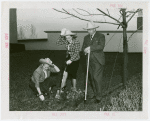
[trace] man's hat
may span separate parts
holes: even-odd
[[[90,29],[94,29],[99,27],[100,26],[95,26],[94,22],[93,21],[89,21],[91,22],[88,22],[86,28],[82,28],[87,30]]]
[[[47,64],[51,66],[53,65],[51,60],[48,58],[43,59],[43,58],[38,61],[43,64]]]

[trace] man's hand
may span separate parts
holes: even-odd
[[[45,99],[43,95],[40,95],[39,97],[41,101],[44,101]]]
[[[86,47],[88,48],[85,48],[84,52],[86,53],[84,54],[90,53],[90,47]]]
[[[72,62],[73,61],[69,60],[65,63],[68,65],[70,65]]]
[[[60,70],[57,66],[53,64],[54,68],[55,68],[56,72],[60,72]]]

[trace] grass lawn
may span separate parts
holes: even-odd
[[[104,97],[100,104],[96,104],[91,100],[87,100],[88,104],[84,105],[84,93],[82,93],[84,86],[84,78],[85,74],[83,73],[83,69],[85,69],[85,63],[84,58],[81,58],[80,65],[78,70],[77,83],[77,88],[81,90],[79,94],[74,95],[79,99],[75,101],[69,100],[71,99],[66,99],[59,101],[54,98],[56,91],[59,87],[64,67],[65,55],[65,51],[58,51],[40,50],[36,51],[26,51],[18,53],[10,53],[10,78],[9,103],[9,107],[10,111],[61,111],[59,110],[68,111],[95,111],[99,110],[112,111],[142,111],[142,74],[141,76],[142,70],[142,53],[135,53],[129,54],[128,71],[128,81],[125,89],[119,88],[109,95]],[[38,98],[34,96],[28,85],[30,77],[34,70],[38,67],[40,58],[45,58],[49,57],[53,62],[55,64],[61,69],[60,73],[56,74],[52,74],[51,78],[55,81],[56,85],[53,89],[53,94],[46,97],[46,101],[42,102]],[[109,83],[111,76],[115,59],[117,53],[105,53],[106,60],[106,64],[105,66],[103,84],[102,89],[103,87],[103,93],[108,90]],[[120,54],[119,52],[113,74],[112,82],[109,87],[113,87],[117,85],[122,82],[122,67],[123,61],[121,52]],[[70,93],[71,83],[70,77],[67,82],[67,86],[66,91],[71,95],[73,95],[71,91]],[[88,89],[88,95],[92,95],[93,92],[91,88],[89,82]]]

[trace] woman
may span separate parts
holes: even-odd
[[[49,91],[51,91],[51,89],[54,85],[53,81],[51,79],[50,81],[50,76],[51,72],[56,73],[60,71],[58,67],[56,65],[52,64],[52,61],[48,58],[44,58],[46,59],[40,59],[39,62],[41,63],[39,67],[34,71],[31,77],[29,84],[29,86],[32,90],[35,95],[39,97],[41,101],[44,101],[45,98],[43,97],[46,96]],[[45,84],[46,83],[44,82],[48,82],[47,86],[43,84]],[[45,88],[47,87],[48,87],[49,88]]]
[[[79,66],[80,54],[80,42],[75,38],[77,38],[76,34],[71,32],[71,31],[66,29],[62,29],[60,37],[57,42],[56,44],[59,45],[65,44],[67,49],[66,58],[66,67],[64,71],[62,80],[61,85],[61,87],[59,91],[57,91],[56,98],[60,98],[60,92],[61,94],[64,90],[65,85],[66,87],[66,81],[69,73],[70,76],[71,74],[73,86],[71,89],[73,91],[77,91],[76,84],[77,71]]]

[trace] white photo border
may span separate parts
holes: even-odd
[[[147,53],[143,54],[143,106],[143,111],[131,112],[130,111],[126,112],[115,112],[117,116],[111,116],[107,117],[104,115],[105,111],[101,112],[101,111],[71,111],[9,111],[9,59],[9,47],[5,49],[5,43],[10,41],[9,40],[5,40],[5,37],[7,33],[9,37],[9,8],[23,8],[27,9],[34,8],[40,9],[42,8],[46,9],[48,8],[50,9],[49,5],[53,2],[53,7],[58,8],[68,8],[76,7],[76,4],[80,3],[82,1],[63,1],[63,4],[61,3],[62,1],[32,1],[25,1],[27,2],[19,1],[5,1],[1,2],[1,14],[1,24],[2,28],[1,35],[1,56],[1,76],[2,74],[1,81],[1,119],[148,119],[148,100],[149,102],[148,95],[148,63],[148,52],[150,51],[147,45],[144,44],[146,40],[149,40],[148,35],[149,30],[148,25],[149,25],[148,20],[149,10],[148,1],[139,1],[135,2],[131,1],[125,2],[119,2],[111,1],[113,2],[91,1],[82,2],[81,6],[77,7],[81,7],[85,5],[88,7],[91,6],[96,8],[99,7],[111,9],[110,4],[121,4],[126,8],[134,8],[139,8],[143,9],[143,50],[144,52],[144,47],[147,47]],[[66,113],[66,116],[62,117],[60,117],[61,113]],[[57,113],[56,117],[52,116],[53,113]],[[114,112],[112,111],[110,112],[109,113],[111,114]],[[108,112],[107,110],[106,113],[108,113]]]

